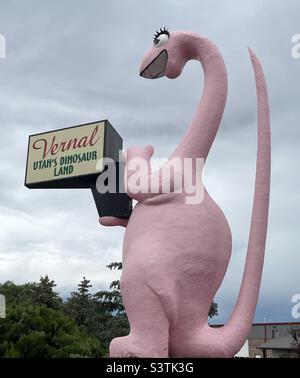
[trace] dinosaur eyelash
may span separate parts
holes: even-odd
[[[157,44],[159,40],[158,39],[159,36],[163,34],[165,34],[169,37],[170,37],[170,33],[168,29],[165,26],[164,28],[160,28],[159,32],[158,30],[157,30],[154,35],[154,44]]]

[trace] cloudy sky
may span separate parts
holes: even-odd
[[[0,33],[6,37],[7,59],[0,59],[0,281],[11,280],[20,283],[38,280],[41,275],[47,274],[56,281],[62,294],[74,289],[83,275],[89,278],[96,289],[107,287],[110,281],[118,277],[119,272],[109,272],[106,267],[109,262],[121,260],[123,229],[101,227],[98,223],[98,216],[89,190],[29,190],[23,186],[28,135],[54,129],[108,118],[124,139],[124,147],[153,143],[156,157],[166,157],[172,152],[191,120],[202,91],[203,76],[199,62],[189,62],[179,79],[144,80],[137,75],[140,61],[152,42],[152,36],[156,29],[166,25],[172,30],[191,30],[207,36],[219,46],[227,66],[229,78],[229,95],[223,121],[206,165],[205,178],[207,189],[226,214],[233,234],[233,254],[224,282],[216,297],[221,315],[214,322],[224,322],[228,318],[237,296],[242,276],[249,231],[254,184],[256,149],[256,97],[253,74],[246,46],[251,46],[263,63],[269,88],[272,122],[272,180],[269,228],[261,293],[255,321],[291,321],[291,296],[300,292],[300,260],[299,241],[300,221],[299,136],[300,61],[291,57],[291,37],[300,32],[299,16],[300,4],[298,0],[246,0],[242,2],[235,0],[166,0],[162,1],[114,0],[58,0],[50,2],[34,0],[0,0]]]

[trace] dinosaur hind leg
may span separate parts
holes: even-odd
[[[130,335],[113,339],[110,345],[110,357],[168,357],[169,331],[169,323],[164,310],[161,304],[160,299],[156,294],[145,282],[141,281],[134,275],[129,275],[125,270],[122,275],[121,286],[122,296],[130,325]]]
[[[170,357],[209,358],[217,358],[232,357],[233,355],[224,344],[226,343],[218,329],[211,328],[207,323],[201,325],[193,328],[187,328],[186,325],[179,322],[176,329],[170,335]]]

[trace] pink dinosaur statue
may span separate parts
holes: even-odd
[[[250,234],[244,274],[238,299],[229,321],[222,328],[211,328],[207,321],[210,306],[227,270],[232,248],[231,232],[224,214],[205,189],[203,201],[199,204],[185,204],[186,193],[143,193],[133,194],[129,184],[127,189],[129,196],[138,201],[129,220],[108,217],[100,218],[100,224],[108,226],[120,225],[126,227],[123,249],[123,270],[121,280],[121,291],[130,325],[130,335],[112,340],[110,347],[110,357],[233,357],[243,345],[251,328],[259,293],[263,264],[267,229],[270,183],[270,126],[267,90],[262,67],[253,52],[249,49],[255,75],[258,100],[258,144],[255,189]],[[205,76],[204,91],[193,121],[171,157],[181,158],[207,158],[222,118],[227,96],[227,74],[223,59],[217,47],[207,39],[192,32],[169,32],[162,28],[155,36],[154,43],[144,58],[141,67],[141,76],[152,79],[164,76],[174,79],[179,76],[187,60],[198,59],[202,65]],[[143,148],[131,148],[127,150],[127,164],[135,157],[142,157],[150,163],[153,147],[147,146]],[[129,170],[127,179],[133,173]]]

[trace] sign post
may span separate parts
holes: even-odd
[[[123,183],[123,175],[119,175],[120,170],[119,153],[122,148],[122,139],[107,119],[106,120],[80,125],[29,136],[25,182],[27,188],[49,189],[76,188],[76,189],[87,188],[91,189],[98,212],[100,217],[107,216],[113,216],[123,218],[129,218],[132,208],[132,201],[122,189]],[[107,159],[115,164],[115,192],[102,193],[98,192],[96,183],[98,178],[107,168],[105,161]]]

